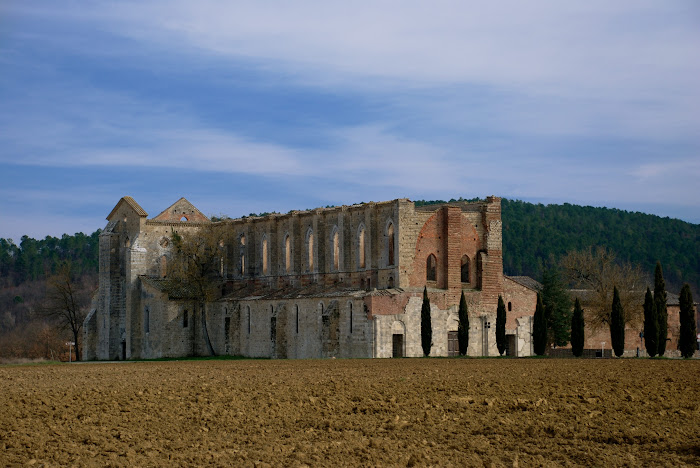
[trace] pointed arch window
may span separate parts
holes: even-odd
[[[470,260],[468,256],[464,255],[461,260],[461,282],[464,283],[470,283]]]
[[[245,276],[246,268],[246,252],[245,248],[246,244],[246,237],[243,233],[240,237],[240,274],[241,276]]]
[[[289,234],[288,233],[285,237],[284,245],[285,253],[285,269],[286,273],[290,273],[291,271],[291,239]]]
[[[314,247],[314,236],[313,232],[310,228],[307,233],[307,258],[308,270],[312,273],[314,270],[314,257],[313,253]]]
[[[390,222],[387,229],[388,254],[388,266],[392,266],[395,264],[394,229],[394,225]]]
[[[365,230],[364,226],[360,226],[358,237],[358,246],[359,258],[358,265],[360,269],[366,268],[365,251]]]
[[[268,241],[266,236],[264,236],[262,240],[262,270],[264,275],[268,275]]]
[[[430,254],[427,259],[426,264],[426,281],[436,281],[437,264],[437,260],[434,254]]]
[[[340,255],[339,246],[339,235],[337,226],[333,228],[332,239],[332,258],[333,270],[338,271],[339,269],[339,259]]]

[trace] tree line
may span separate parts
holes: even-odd
[[[23,283],[45,279],[58,273],[64,263],[70,262],[75,275],[96,274],[98,269],[99,239],[100,229],[89,235],[80,232],[73,235],[64,234],[61,238],[48,236],[41,240],[37,240],[24,235],[18,245],[11,239],[0,238],[0,287],[6,287],[17,286]]]

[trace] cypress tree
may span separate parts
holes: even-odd
[[[496,325],[496,337],[497,347],[500,355],[503,355],[506,349],[506,336],[505,332],[506,318],[506,311],[504,302],[500,294],[498,300],[497,310]]]
[[[686,283],[681,289],[679,301],[680,309],[680,326],[679,349],[683,358],[689,358],[693,356],[697,347],[696,342],[696,333],[695,312],[693,306],[693,300],[689,285]]]
[[[575,302],[571,325],[571,345],[574,356],[579,357],[583,354],[584,342],[584,322],[583,311],[581,308],[580,301],[576,297]]]
[[[568,292],[559,272],[553,268],[546,268],[542,274],[542,289],[541,291],[543,304],[547,315],[547,320],[549,331],[549,343],[558,346],[564,346],[570,342],[570,330],[572,310],[572,302]]]
[[[469,323],[468,310],[464,294],[462,290],[459,307],[458,339],[459,351],[460,355],[466,355],[468,349],[469,339]]]
[[[610,324],[611,342],[615,355],[618,357],[622,356],[624,350],[625,332],[624,311],[620,300],[619,293],[615,285],[614,289]]]
[[[432,330],[430,306],[430,302],[427,293],[427,286],[424,289],[423,301],[421,311],[421,345],[425,356],[429,356],[432,344]]]
[[[659,356],[663,356],[665,352],[667,340],[667,295],[665,289],[665,282],[663,276],[662,268],[660,262],[657,262],[655,273],[654,300],[656,305],[658,320],[658,344],[657,353]]]
[[[648,287],[645,297],[644,308],[644,337],[646,350],[649,357],[655,357],[658,351],[658,318],[656,304],[653,298],[650,288]]]
[[[545,312],[540,294],[538,292],[537,299],[537,303],[533,321],[534,319],[533,328],[533,345],[535,354],[540,356],[545,354],[547,339],[547,326]]]

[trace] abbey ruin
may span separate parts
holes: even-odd
[[[501,199],[492,196],[481,202],[459,202],[419,207],[407,199],[213,221],[183,198],[152,219],[131,197],[123,197],[108,216],[99,244],[99,289],[92,309],[84,323],[83,359],[88,360],[121,360],[218,354],[278,358],[376,358],[421,356],[420,315],[423,291],[426,286],[431,305],[433,340],[430,356],[457,356],[458,303],[464,291],[470,318],[468,356],[498,356],[495,335],[497,301],[500,294],[507,306],[507,355],[532,356],[532,323],[539,284],[529,277],[510,277],[503,274]],[[216,278],[220,287],[214,299],[203,302],[172,286],[167,270],[174,260],[173,236],[195,236],[214,226],[224,230],[226,241],[221,241]],[[678,332],[677,304],[669,303],[669,351],[674,350]],[[606,341],[605,330],[586,331],[586,348],[592,351]],[[639,344],[639,330],[628,326],[626,344],[630,356]]]
[[[283,358],[422,356],[420,337],[420,313],[423,289],[427,286],[432,308],[433,343],[431,356],[457,355],[457,311],[461,292],[465,292],[470,314],[469,356],[496,355],[495,318],[498,295],[502,295],[508,306],[508,353],[515,356],[531,355],[531,318],[535,310],[536,292],[529,279],[503,276],[500,198],[492,197],[477,203],[464,202],[418,207],[406,199],[219,221],[230,234],[221,263],[221,276],[225,284],[218,299],[204,306],[167,288],[167,266],[172,257],[172,233],[188,234],[213,223],[184,198],[152,219],[131,197],[123,197],[107,217],[108,223],[100,237],[100,276],[96,307],[84,322],[84,358],[89,360],[151,358],[217,354]]]

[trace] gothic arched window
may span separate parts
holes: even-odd
[[[394,241],[394,228],[393,223],[390,222],[387,229],[388,254],[388,266],[393,266],[395,262]]]
[[[436,258],[434,254],[430,254],[427,259],[426,264],[426,277],[427,281],[436,281],[437,262]]]
[[[461,282],[464,283],[469,283],[470,281],[470,267],[469,265],[470,261],[468,256],[464,255],[461,260]]]

